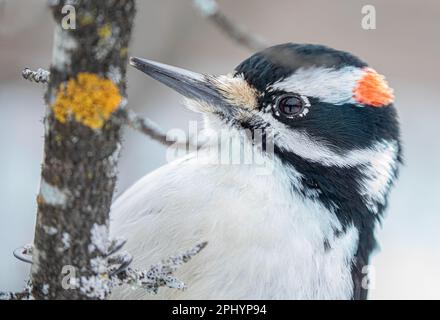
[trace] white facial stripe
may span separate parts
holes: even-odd
[[[294,153],[306,160],[316,162],[326,166],[351,167],[361,164],[367,164],[381,154],[390,149],[393,153],[397,153],[397,143],[394,141],[388,142],[386,141],[378,142],[370,148],[349,151],[345,154],[339,154],[329,148],[324,141],[320,141],[316,138],[311,136],[304,132],[292,129],[275,119],[270,114],[259,114],[264,120],[270,124],[273,131],[276,135],[277,145],[283,150]]]
[[[296,93],[317,98],[325,102],[334,104],[357,103],[353,98],[353,91],[358,80],[364,75],[365,71],[360,68],[349,66],[337,70],[330,68],[316,68],[298,69],[295,73],[283,80],[272,85],[273,89]]]
[[[376,213],[378,212],[377,203],[384,204],[386,199],[386,195],[391,187],[392,182],[395,177],[394,174],[397,164],[398,147],[396,141],[391,142],[384,142],[384,147],[382,151],[377,153],[376,156],[371,159],[370,165],[365,167],[362,173],[366,176],[362,182],[362,193],[366,203],[370,210]]]

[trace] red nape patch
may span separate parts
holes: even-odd
[[[354,95],[354,98],[358,103],[368,105],[375,107],[380,107],[388,105],[394,101],[393,91],[388,85],[385,79],[385,77],[377,73],[374,69],[370,68],[364,68],[365,72],[363,76],[358,80],[356,86],[353,91]]]

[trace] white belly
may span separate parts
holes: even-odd
[[[258,175],[253,166],[225,165],[200,165],[197,159],[188,157],[165,166],[145,177],[121,196],[112,207],[111,232],[113,236],[125,236],[128,240],[126,248],[134,257],[133,266],[144,269],[164,259],[189,249],[201,241],[208,241],[207,247],[179,270],[175,275],[187,284],[187,289],[183,291],[161,287],[157,296],[148,296],[141,289],[135,290],[128,288],[113,292],[113,298],[212,299],[346,299],[351,297],[352,287],[350,267],[357,244],[358,233],[355,228],[348,228],[346,233],[338,238],[334,238],[334,230],[341,227],[334,215],[316,202],[304,199],[291,191],[291,179],[279,164],[275,163],[272,175]],[[326,239],[332,248],[326,251],[323,246]]]

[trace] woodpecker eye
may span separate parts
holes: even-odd
[[[302,96],[291,94],[287,94],[289,95],[284,95],[278,98],[274,109],[275,115],[280,116],[280,115],[289,118],[303,117],[308,112],[308,108],[310,105],[307,98]]]

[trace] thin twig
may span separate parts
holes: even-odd
[[[187,149],[186,148],[194,144],[190,141],[186,142],[180,142],[172,141],[168,139],[166,133],[162,130],[160,126],[148,118],[142,117],[137,114],[133,111],[127,108],[123,108],[119,110],[119,116],[123,119],[124,123],[133,129],[142,133],[148,136],[154,140],[166,146],[170,146]],[[194,147],[198,149],[201,147],[197,143]]]
[[[128,268],[114,276],[110,277],[112,287],[119,286],[127,284],[133,287],[141,288],[150,294],[157,294],[159,288],[162,287],[174,288],[175,289],[183,290],[187,287],[183,282],[176,278],[173,274],[180,266],[186,263],[203,249],[207,246],[207,242],[203,242],[198,244],[191,249],[181,254],[169,258],[153,266],[147,270],[139,270],[131,268]],[[130,258],[130,256],[122,255],[120,259],[121,263]]]
[[[186,287],[185,283],[176,278],[173,274],[181,266],[189,261],[196,255],[205,248],[208,243],[205,241],[197,244],[189,250],[171,257],[156,264],[145,270],[141,270],[128,267],[132,261],[132,256],[125,251],[114,254],[117,251],[124,245],[126,239],[118,238],[109,240],[108,252],[106,255],[108,264],[107,269],[107,276],[100,278],[101,284],[109,289],[120,286],[127,285],[145,290],[149,294],[157,294],[160,287],[166,287],[180,290],[184,290]],[[28,281],[23,291],[18,293],[8,292],[0,292],[0,300],[26,300],[33,299],[32,293],[32,283]],[[80,281],[75,281],[75,285],[82,290],[87,296],[94,297],[98,297],[95,295],[102,292],[93,286],[85,286],[81,287]],[[81,279],[87,283],[91,283],[99,279]],[[32,258],[32,250],[29,246],[29,256]],[[97,262],[101,264],[104,260],[98,259]],[[105,298],[105,296],[99,296],[99,298]],[[96,269],[100,269],[98,264]]]
[[[48,83],[49,81],[50,76],[50,72],[41,68],[39,68],[35,71],[32,70],[28,68],[25,68],[22,72],[22,76],[23,78],[32,82],[41,83]]]
[[[105,273],[89,278],[84,278],[74,281],[74,287],[79,289],[88,297],[92,298],[105,299],[110,293],[111,289],[119,286],[128,285],[134,288],[139,288],[145,290],[147,294],[157,294],[160,287],[166,287],[180,290],[184,290],[186,286],[183,282],[176,278],[173,273],[182,265],[187,262],[207,246],[207,242],[203,242],[198,244],[191,249],[181,254],[174,256],[155,265],[146,270],[140,270],[128,267],[132,260],[132,256],[128,253],[122,252],[112,257],[108,258],[109,267]],[[100,264],[104,260],[98,260],[95,266],[100,271]],[[15,296],[10,296],[12,300]],[[6,294],[6,300],[9,296]]]
[[[30,292],[28,291],[22,291],[24,292],[19,292],[15,293],[11,292],[0,292],[0,300],[32,300],[32,296]]]
[[[149,119],[140,116],[130,109],[125,108],[120,110],[119,114],[123,119],[128,126],[135,130],[145,134],[154,140],[166,146],[170,146],[174,144],[174,141],[169,141],[166,137],[166,133],[164,133],[160,126],[155,123]]]
[[[31,292],[32,290],[32,285],[30,281],[31,280],[28,280],[24,289],[20,292],[1,292],[0,290],[0,300],[33,300],[33,297]]]
[[[220,10],[218,5],[215,0],[193,0],[194,5],[201,13],[204,16],[211,21],[221,30],[228,35],[228,36],[241,45],[253,50],[259,51],[267,47],[265,43],[257,37],[245,31],[240,27]]]

